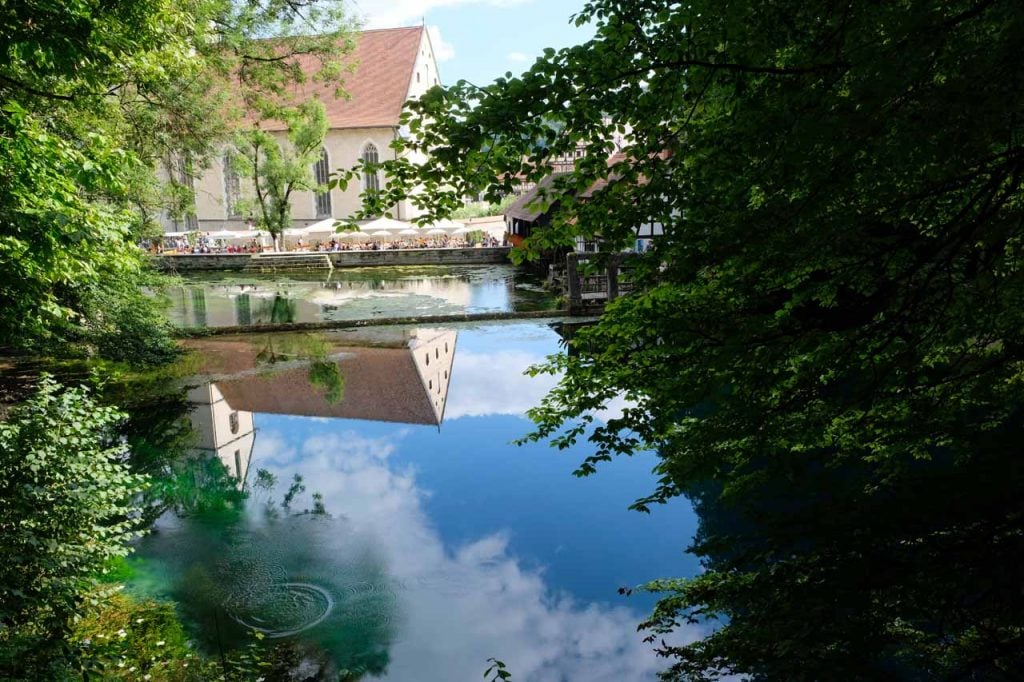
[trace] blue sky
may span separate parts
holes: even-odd
[[[352,0],[355,12],[364,17],[366,29],[414,25],[425,21],[430,29],[443,83],[451,84],[462,78],[482,86],[509,71],[517,74],[527,69],[545,47],[559,48],[583,42],[592,36],[592,27],[578,28],[570,24],[570,17],[582,8],[583,0]]]

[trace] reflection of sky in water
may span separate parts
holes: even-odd
[[[660,665],[634,628],[653,600],[619,597],[615,589],[658,577],[696,573],[696,561],[682,552],[692,535],[696,521],[684,502],[657,509],[649,516],[625,510],[628,504],[653,488],[652,455],[614,462],[592,477],[580,480],[570,475],[582,451],[559,452],[543,444],[518,447],[508,444],[530,427],[520,413],[540,397],[551,380],[523,378],[522,369],[556,350],[556,336],[543,326],[505,325],[460,332],[445,422],[441,429],[361,421],[309,419],[265,414],[256,416],[259,433],[253,457],[256,466],[270,469],[283,479],[296,472],[304,475],[310,491],[323,492],[329,513],[347,518],[356,534],[370,542],[394,579],[413,588],[399,593],[400,626],[390,653],[389,678],[399,680],[467,680],[479,677],[486,657],[501,657],[520,679],[632,680],[650,678]]]
[[[526,378],[522,370],[558,350],[558,336],[543,324],[501,324],[460,329],[442,427],[258,413],[249,484],[258,468],[270,470],[280,480],[273,496],[279,497],[294,473],[303,475],[308,490],[293,505],[297,510],[311,506],[311,493],[322,492],[329,519],[303,517],[270,523],[174,533],[173,524],[144,543],[143,555],[172,557],[165,564],[195,562],[185,554],[220,553],[217,543],[234,532],[228,553],[239,566],[207,561],[209,581],[231,583],[230,575],[263,576],[273,588],[253,590],[268,601],[296,598],[312,626],[297,635],[395,680],[452,681],[480,679],[488,657],[500,657],[520,680],[651,680],[663,665],[634,629],[655,601],[648,595],[620,597],[616,589],[659,577],[696,574],[697,562],[685,553],[697,521],[685,501],[655,508],[650,516],[626,510],[629,503],[653,489],[652,454],[607,463],[596,475],[582,480],[570,475],[586,448],[558,451],[544,444],[510,445],[531,428],[523,410],[537,403],[554,381],[549,377]],[[363,623],[355,607],[368,598],[394,600],[371,605],[378,623]],[[331,614],[319,624],[321,599],[315,588],[337,592]],[[233,610],[247,621],[261,622],[265,609],[260,603]],[[352,591],[352,585],[372,587],[373,595]],[[227,585],[217,589],[230,597],[237,591]],[[262,585],[251,576],[239,584]],[[183,573],[201,575],[194,565]],[[187,550],[189,542],[206,548]]]
[[[168,315],[173,323],[186,326],[227,326],[277,322],[301,322],[452,313],[527,310],[552,307],[552,297],[538,292],[536,282],[510,265],[486,266],[444,266],[342,269],[320,275],[309,273],[301,276],[230,273],[215,275],[197,275],[185,279],[185,285],[168,290],[170,305]]]

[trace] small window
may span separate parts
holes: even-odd
[[[417,70],[416,75],[416,82],[419,83],[420,83],[421,80],[420,75],[420,74]]]
[[[428,366],[429,364],[429,353],[425,354],[425,361]]]
[[[439,358],[439,349],[435,349],[435,357],[436,359]]]
[[[326,185],[329,181],[329,159],[326,149],[322,148],[320,158],[314,165],[313,169],[315,182],[320,186]],[[316,216],[319,218],[331,217],[332,211],[330,190],[315,194],[315,204]]]
[[[236,470],[236,478],[240,479],[242,478],[241,465],[241,459],[240,450],[236,450],[234,453],[235,464]]]
[[[428,380],[428,389],[432,389],[432,380]]]
[[[232,434],[237,434],[239,429],[239,416],[237,410],[229,415],[229,427]]]
[[[447,342],[445,342],[444,346],[446,354],[448,353],[448,346]]]

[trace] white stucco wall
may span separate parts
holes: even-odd
[[[443,417],[455,352],[457,332],[453,330],[446,330],[421,328],[416,331],[416,338],[411,340],[409,345],[415,366],[429,398],[436,417],[440,421]]]
[[[216,456],[221,460],[229,473],[241,482],[245,481],[255,439],[255,426],[252,412],[234,410],[227,402],[215,384],[210,383],[193,388],[188,394],[189,401],[195,405],[189,414],[189,418],[197,437],[196,447],[198,456]],[[231,429],[232,415],[236,415],[236,430]]]

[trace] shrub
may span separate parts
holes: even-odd
[[[116,439],[115,428],[124,418],[116,409],[98,405],[87,388],[64,388],[48,376],[43,376],[37,393],[25,403],[11,410],[9,421],[0,425],[0,558],[0,590],[0,666],[15,673],[47,678],[46,670],[67,656],[66,638],[72,618],[79,613],[86,596],[111,560],[128,553],[127,542],[137,534],[137,512],[131,503],[143,488],[144,478],[129,472],[126,447]]]

